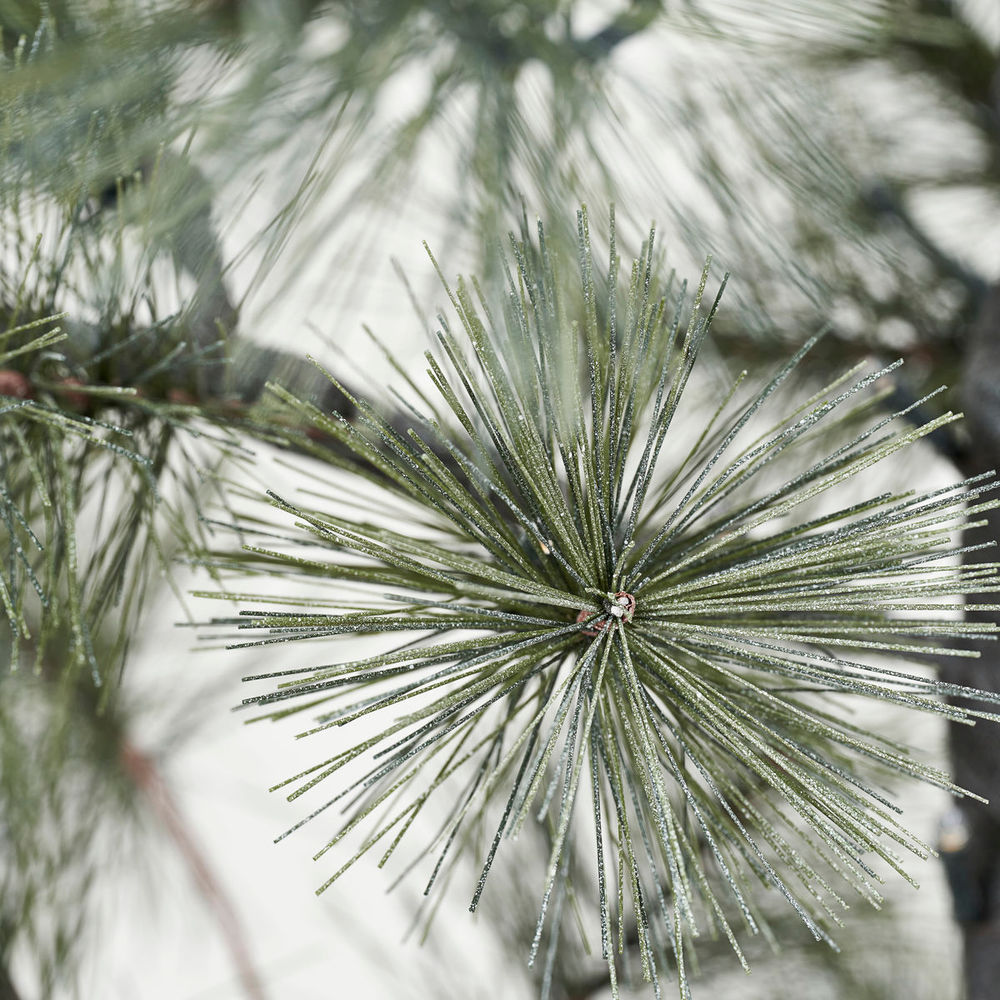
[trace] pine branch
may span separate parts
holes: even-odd
[[[719,302],[702,313],[707,271],[689,305],[681,288],[659,280],[651,237],[622,288],[613,227],[607,279],[596,279],[586,214],[579,216],[579,283],[575,289],[541,234],[513,239],[503,300],[493,302],[474,280],[448,291],[458,326],[442,315],[437,355],[428,355],[433,395],[418,390],[405,428],[338,385],[356,408],[353,423],[274,387],[291,421],[309,422],[354,454],[358,498],[311,507],[271,492],[272,522],[246,519],[243,552],[206,552],[205,562],[218,572],[310,582],[309,591],[289,596],[217,594],[251,603],[239,617],[215,622],[264,633],[237,646],[402,632],[401,643],[349,662],[261,674],[276,686],[244,701],[273,718],[320,712],[300,735],[315,738],[367,716],[401,712],[372,737],[281,783],[293,801],[335,775],[357,774],[288,833],[348,796],[347,817],[316,857],[359,835],[361,845],[318,891],[383,841],[387,863],[432,794],[447,812],[444,829],[414,860],[432,862],[427,892],[457,863],[459,831],[503,810],[471,904],[475,910],[500,843],[538,811],[555,831],[531,957],[551,963],[582,811],[594,814],[603,957],[617,996],[612,927],[632,915],[644,972],[654,983],[675,968],[682,997],[689,996],[685,955],[699,927],[715,928],[746,963],[724,901],[751,934],[765,924],[752,887],[759,879],[779,892],[817,939],[828,940],[841,900],[829,869],[864,899],[880,901],[872,857],[906,875],[893,846],[923,857],[929,850],[901,825],[878,785],[893,772],[974,797],[891,741],[852,725],[817,695],[863,697],[964,722],[995,717],[989,710],[946,704],[943,695],[995,703],[997,697],[880,664],[879,656],[935,657],[950,644],[995,635],[994,623],[950,618],[965,594],[993,595],[1000,583],[994,562],[956,566],[952,535],[964,522],[996,507],[985,475],[928,495],[878,495],[846,509],[804,514],[815,500],[955,418],[948,413],[917,429],[890,429],[923,399],[885,417],[862,394],[896,365],[871,374],[850,371],[767,427],[758,417],[807,352],[809,344],[756,393],[743,391],[741,375],[714,409],[696,416],[701,438],[680,444],[682,400]],[[846,443],[817,455],[831,429]],[[457,782],[467,790],[455,801],[437,792]]]
[[[579,43],[581,49],[586,52],[595,52],[607,57],[620,45],[648,28],[658,19],[663,16],[664,6],[661,0],[632,0],[629,6],[603,27]]]
[[[124,741],[121,748],[121,764],[139,791],[147,800],[189,868],[197,886],[217,920],[246,995],[253,1000],[265,1000],[266,994],[262,980],[257,972],[236,910],[191,833],[163,777],[152,758],[130,742]]]
[[[972,28],[963,15],[960,5],[951,0],[918,0],[911,15],[915,18],[922,17],[936,23],[937,31],[914,32],[909,38],[905,32],[901,32],[890,54],[909,64],[913,70],[936,81],[957,98],[956,104],[969,110],[971,120],[983,130],[994,145],[1000,146],[1000,107],[997,102],[1000,91],[997,86],[1000,72],[996,53],[985,39]]]
[[[988,289],[987,283],[983,277],[973,271],[941,247],[937,241],[918,225],[906,208],[898,194],[885,184],[874,184],[862,197],[875,214],[895,221],[914,242],[941,273],[959,281],[965,289],[974,307],[983,301]]]
[[[732,730],[695,748],[709,761],[728,753],[741,759],[760,749],[742,729],[751,717],[772,734],[763,736],[765,760],[755,765],[754,779],[785,795],[808,819],[818,822],[834,865],[847,866],[868,893],[866,861],[858,855],[855,821],[873,839],[887,832],[882,820],[872,820],[843,775],[854,775],[859,755],[877,758],[884,766],[887,752],[897,768],[928,778],[918,767],[899,765],[896,748],[860,750],[833,717],[810,715],[812,690],[803,694],[801,704],[790,689],[796,686],[836,686],[845,662],[826,649],[827,639],[851,648],[863,630],[881,636],[879,647],[927,656],[934,643],[948,644],[954,637],[942,621],[923,626],[930,634],[907,634],[906,609],[931,611],[945,594],[945,583],[974,602],[983,598],[975,588],[993,589],[991,564],[948,576],[930,571],[932,552],[946,553],[945,527],[962,524],[957,493],[927,500],[929,511],[899,495],[824,522],[821,517],[791,529],[780,542],[767,535],[771,523],[757,519],[776,512],[783,519],[820,496],[820,490],[909,440],[953,443],[948,413],[917,430],[928,398],[896,392],[887,398],[899,421],[910,421],[910,432],[893,439],[873,410],[859,408],[873,422],[841,456],[809,465],[802,480],[795,478],[796,461],[819,445],[810,425],[798,435],[794,423],[779,423],[760,453],[742,453],[729,466],[708,447],[696,459],[717,464],[691,498],[672,493],[653,466],[667,446],[657,436],[641,441],[645,426],[619,399],[629,395],[646,420],[663,418],[656,381],[634,373],[661,354],[676,361],[677,371],[667,373],[660,388],[683,383],[691,344],[670,344],[668,337],[642,348],[642,362],[623,362],[615,339],[613,312],[609,337],[594,336],[607,319],[591,302],[567,312],[579,320],[592,357],[573,356],[587,376],[578,380],[579,370],[567,376],[562,342],[554,338],[556,357],[517,354],[524,344],[501,337],[491,352],[481,328],[491,327],[465,289],[455,299],[480,356],[467,359],[461,355],[462,336],[449,340],[435,370],[435,386],[443,397],[427,408],[427,399],[414,400],[423,415],[410,418],[404,409],[380,416],[352,388],[324,379],[305,363],[248,345],[235,333],[236,314],[229,299],[201,293],[223,290],[221,262],[209,222],[210,201],[201,198],[200,211],[164,214],[181,225],[168,225],[158,244],[172,255],[176,268],[196,275],[199,293],[185,315],[159,325],[135,321],[126,308],[110,337],[105,325],[63,321],[70,334],[43,366],[20,367],[17,359],[0,372],[0,392],[9,398],[8,425],[17,423],[19,452],[43,454],[47,462],[31,467],[10,461],[20,493],[2,506],[11,544],[2,578],[6,593],[17,595],[6,604],[14,628],[36,626],[22,593],[41,601],[65,594],[69,612],[45,631],[45,637],[60,636],[68,619],[71,658],[96,659],[86,651],[99,622],[128,588],[122,582],[136,552],[150,552],[158,537],[150,528],[154,487],[168,466],[167,453],[196,421],[248,432],[307,452],[346,470],[368,490],[375,485],[403,523],[431,533],[432,541],[414,550],[411,537],[366,508],[329,512],[275,499],[278,513],[301,518],[317,542],[338,554],[332,568],[350,587],[332,604],[343,612],[333,625],[322,614],[287,616],[254,609],[242,623],[275,630],[266,641],[390,629],[446,632],[467,626],[509,640],[489,648],[506,686],[481,691],[473,649],[458,650],[449,664],[456,671],[434,681],[451,691],[437,713],[385,751],[390,767],[379,763],[367,779],[374,790],[386,789],[395,771],[425,763],[453,737],[457,744],[478,738],[484,718],[501,725],[505,712],[524,715],[550,708],[550,714],[531,731],[535,754],[557,759],[564,778],[541,779],[540,756],[524,755],[525,788],[516,786],[507,804],[515,823],[525,822],[531,794],[547,807],[567,853],[572,845],[571,815],[580,779],[578,767],[589,753],[598,775],[593,796],[619,851],[623,883],[627,865],[645,867],[636,832],[647,831],[654,847],[645,846],[655,872],[658,858],[676,895],[668,894],[673,915],[653,916],[639,939],[646,970],[680,965],[693,921],[686,898],[699,898],[707,914],[700,914],[711,925],[714,918],[712,889],[704,890],[692,856],[698,851],[683,839],[673,841],[662,776],[641,761],[654,755],[689,818],[699,810],[729,836],[717,850],[765,880],[770,876],[760,857],[751,857],[742,838],[751,806],[742,804],[745,788],[716,779],[713,800],[689,765],[682,733],[672,744],[674,715],[697,714],[698,699],[715,696],[716,713]],[[22,5],[11,15],[28,35],[20,51],[5,32],[5,48],[13,62],[29,53],[54,55],[12,83],[16,75],[12,66],[6,93],[15,92],[29,110],[6,149],[16,167],[45,177],[51,191],[68,204],[97,200],[123,203],[126,185],[118,175],[151,175],[154,152],[161,143],[181,134],[201,106],[197,100],[180,115],[166,96],[171,93],[177,53],[207,42],[233,55],[233,27],[258,19],[286,44],[270,45],[266,38],[248,93],[274,93],[263,82],[284,62],[305,19],[321,12],[318,4],[272,5],[267,17],[263,6],[205,0],[196,17],[177,19],[174,5],[162,8],[169,16],[103,39],[99,30],[87,36],[88,56],[76,65],[64,45],[73,34],[67,7],[57,42],[41,6]],[[592,72],[626,39],[643,30],[660,14],[660,4],[638,2],[587,39],[567,30],[560,35],[554,20],[538,30],[544,17],[518,22],[517,13],[492,5],[484,18],[482,5],[394,3],[344,8],[363,38],[375,11],[378,44],[358,46],[354,37],[336,53],[342,72],[330,72],[331,85],[307,110],[322,115],[334,103],[359,110],[358,122],[371,111],[377,90],[390,77],[369,74],[370,88],[356,86],[361,70],[406,65],[409,60],[439,59],[439,72],[431,99],[391,138],[390,151],[363,191],[381,196],[383,183],[398,175],[429,123],[441,116],[457,92],[471,91],[478,101],[478,126],[467,165],[486,191],[502,196],[521,147],[533,146],[514,82],[521,68],[532,61],[549,66],[557,112],[590,107]],[[995,62],[983,61],[982,40],[963,36],[947,51],[924,33],[902,38],[898,48],[921,72],[931,71],[982,127],[996,138]],[[87,496],[86,475],[73,469],[113,456],[132,464],[131,507],[113,527],[121,528],[121,545],[102,548],[102,559],[91,566],[73,565],[76,518]],[[392,700],[376,684],[418,671],[414,660],[371,662],[334,680],[320,669],[307,683],[275,692],[272,701],[313,691],[314,697],[332,699],[341,689],[360,693],[348,720]],[[935,694],[951,690],[957,706],[951,717],[964,725],[975,706],[954,689],[885,675],[859,679],[861,667],[847,661],[858,693],[934,709],[927,702]],[[550,305],[556,298],[546,283],[551,275],[533,259],[514,280],[504,321],[510,330],[535,331],[530,282],[545,274],[538,300]],[[48,479],[54,480],[58,528],[36,546],[43,553],[59,553],[59,574],[31,548],[37,520],[44,514],[21,500]],[[859,587],[844,604],[834,568],[846,578],[898,567],[884,584],[899,604],[883,604]],[[907,217],[896,214],[911,237],[940,271],[964,280],[973,295],[983,293],[979,284],[921,234]],[[495,757],[484,756],[471,794],[486,800],[484,773],[497,787],[512,776],[499,767],[510,727],[485,744]],[[102,133],[105,145],[80,157],[82,135],[108,110],[100,104],[110,90],[126,93],[108,119],[115,125]],[[556,925],[563,899],[563,862],[556,844],[544,901]],[[754,504],[738,507],[742,489],[785,467],[787,493],[753,493]],[[616,579],[619,560],[625,573],[633,556],[625,543],[645,546],[650,579]],[[973,516],[991,517],[983,480],[977,477],[996,462],[974,471],[968,491]],[[893,589],[913,567],[905,559],[928,559],[930,588]],[[261,404],[262,372],[280,364],[285,369],[275,380],[286,385],[273,407]],[[564,647],[555,639],[529,645],[512,655],[509,642],[528,641],[533,630],[571,629]],[[780,833],[795,825],[777,814],[764,823],[767,852],[783,850]],[[573,424],[556,403],[569,410],[592,399],[596,385],[604,392],[589,422]],[[642,906],[661,888],[635,883],[620,886],[643,922]],[[915,282],[900,284],[901,315],[935,320],[909,292]],[[753,591],[752,580],[772,569],[777,557],[780,598]],[[274,572],[275,565],[261,552],[225,563],[233,568]],[[481,821],[486,802],[457,806],[450,814],[453,833],[471,816]],[[313,565],[291,559],[282,564],[293,571],[320,580],[332,569],[319,558]],[[369,594],[368,585],[404,592],[405,611]],[[829,788],[834,805],[817,817],[810,796],[817,786]],[[53,332],[45,322],[56,311],[50,302],[31,303],[43,337]],[[828,392],[816,406],[844,413],[858,395],[842,398]],[[546,190],[554,190],[557,157],[540,153]],[[918,4],[918,14],[954,16],[953,5],[935,1]],[[248,120],[240,95],[232,104],[231,136]],[[60,76],[63,96],[71,94],[69,114],[63,102],[50,100],[60,87],[31,89]],[[809,755],[817,724],[828,737],[819,754],[826,764]],[[10,328],[25,320],[24,302],[9,300]],[[630,456],[639,465],[631,479],[625,480],[625,459],[611,468],[611,457]],[[722,572],[723,586],[698,587],[701,573]],[[617,419],[618,433],[598,442],[596,427]],[[762,652],[762,634],[778,632],[782,647]],[[788,688],[768,687],[783,670],[796,673]],[[870,546],[882,561],[866,562],[851,547]],[[659,539],[656,528],[676,510],[676,526]],[[828,572],[816,561],[830,543],[835,553]],[[586,733],[615,731],[619,739],[587,742]],[[953,627],[974,643],[988,630]],[[688,598],[677,600],[655,588],[670,583]],[[820,927],[822,904],[811,901],[809,919]],[[649,316],[636,328],[663,336]],[[719,801],[737,802],[729,814],[711,810]],[[803,882],[814,882],[813,872],[801,867],[793,869]],[[697,463],[672,471],[697,479]],[[793,554],[807,563],[801,572],[788,568]],[[729,639],[705,632],[721,621]],[[722,432],[705,433],[709,445],[725,441]],[[510,422],[520,415],[537,439]],[[542,2],[528,13],[547,15],[552,6]],[[767,681],[744,686],[747,676],[768,675]],[[585,298],[601,297],[584,277]],[[615,365],[626,364],[627,375],[608,377]],[[156,344],[158,334],[171,330],[170,344]],[[807,637],[816,644],[809,656],[800,649]],[[593,359],[611,350],[607,369]],[[853,434],[852,419],[832,423]],[[450,840],[438,868],[447,870]],[[675,558],[686,572],[671,577]],[[528,259],[528,240],[523,233],[520,251]],[[141,396],[121,391],[141,383]],[[250,52],[262,37],[245,37]],[[222,43],[214,19],[229,33]],[[289,545],[305,537],[288,530]],[[668,616],[695,616],[679,625]],[[553,682],[570,672],[568,687]],[[223,357],[234,359],[227,379]],[[508,356],[525,370],[511,372]],[[799,733],[803,715],[813,720]],[[655,736],[668,732],[662,748]]]
[[[0,1000],[22,1000],[21,995],[18,991],[11,978],[8,970],[5,958],[0,964]],[[0,953],[6,957],[6,950],[5,943],[0,939]]]

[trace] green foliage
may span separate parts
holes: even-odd
[[[410,0],[328,4],[307,0],[279,4],[257,0],[170,0],[154,4],[68,0],[57,5],[9,0],[0,7],[8,70],[0,80],[0,99],[15,102],[20,115],[7,173],[45,177],[55,191],[87,181],[99,191],[143,168],[166,147],[185,145],[213,165],[216,180],[247,179],[246,168],[275,153],[292,171],[309,162],[303,181],[313,196],[337,184],[336,211],[324,210],[325,227],[360,203],[372,211],[393,191],[410,185],[417,160],[430,144],[451,144],[446,133],[470,108],[455,159],[462,198],[450,200],[448,211],[496,217],[519,186],[551,192],[556,203],[570,192],[568,146],[577,130],[584,134],[603,103],[600,80],[609,53],[664,15],[659,0],[643,0],[611,13],[598,28],[578,28],[582,5],[574,0],[533,0],[517,3],[415,3]],[[431,80],[426,90],[410,83],[415,74]],[[544,122],[536,121],[535,106],[544,108]]]
[[[203,493],[222,454],[237,452],[233,438],[211,439],[192,425],[190,403],[218,374],[221,341],[218,329],[202,352],[192,342],[197,318],[190,309],[162,317],[157,314],[152,254],[137,266],[124,239],[123,223],[83,217],[89,198],[68,210],[25,188],[16,200],[0,200],[5,256],[11,266],[0,281],[0,316],[6,328],[0,337],[0,508],[5,525],[0,590],[9,627],[13,670],[24,647],[37,667],[52,655],[67,668],[86,668],[98,684],[116,675],[133,631],[151,569],[169,567],[173,551],[194,545],[201,526],[184,512],[189,499]],[[96,631],[113,621],[115,651],[100,664],[93,650]],[[185,452],[186,463],[167,460]],[[168,503],[158,504],[165,489]]]
[[[595,275],[586,212],[579,216],[579,279],[525,223],[502,264],[507,284],[499,304],[474,280],[448,291],[457,326],[444,316],[427,366],[433,394],[411,382],[402,417],[353,398],[359,417],[352,423],[273,387],[289,423],[314,427],[299,443],[348,474],[316,488],[324,500],[308,504],[271,492],[272,513],[243,518],[244,550],[205,555],[214,570],[265,577],[261,594],[224,593],[251,605],[229,623],[267,634],[249,645],[404,633],[370,656],[254,676],[277,685],[246,700],[276,719],[304,711],[315,718],[300,735],[318,739],[371,716],[377,731],[283,782],[293,800],[345,772],[344,786],[307,819],[342,801],[348,815],[316,857],[363,829],[362,846],[321,885],[323,892],[357,859],[380,845],[387,864],[431,798],[448,819],[410,864],[427,861],[428,890],[452,871],[468,828],[495,831],[471,903],[475,910],[502,839],[515,834],[535,811],[549,829],[551,847],[531,961],[547,929],[554,950],[566,904],[570,861],[589,856],[596,872],[601,948],[617,994],[616,951],[633,921],[646,979],[677,975],[681,996],[689,996],[686,968],[695,937],[723,934],[742,959],[738,934],[767,928],[757,897],[763,886],[778,891],[817,939],[828,939],[845,905],[842,883],[877,906],[883,865],[906,876],[900,851],[924,857],[930,850],[902,826],[881,784],[899,774],[967,795],[901,745],[848,720],[850,702],[872,700],[968,722],[987,714],[943,702],[942,695],[978,695],[883,662],[885,654],[920,661],[962,651],[961,638],[995,633],[995,625],[961,619],[961,596],[997,590],[997,564],[961,565],[952,538],[968,519],[993,506],[989,476],[926,494],[882,493],[840,509],[828,497],[875,465],[957,418],[949,413],[917,428],[904,422],[910,409],[883,416],[873,385],[899,365],[867,373],[858,365],[810,397],[768,416],[811,341],[764,386],[747,390],[744,372],[708,407],[694,396],[695,362],[719,304],[703,309],[707,268],[691,301],[685,284],[663,278],[651,236],[623,282],[612,223],[607,277]],[[276,594],[282,576],[306,585]]]
[[[949,531],[985,508],[983,480],[926,498],[887,495],[836,513],[825,492],[921,434],[962,458],[949,413],[920,430],[891,431],[855,372],[749,441],[770,401],[733,384],[711,420],[683,389],[708,322],[684,318],[646,250],[651,289],[610,290],[600,277],[571,290],[556,255],[565,200],[616,188],[632,213],[671,211],[670,236],[702,254],[711,245],[739,272],[746,300],[717,317],[713,338],[722,355],[747,366],[827,319],[835,329],[809,352],[812,375],[860,357],[908,354],[909,382],[955,377],[985,283],[920,229],[924,196],[972,192],[982,219],[997,207],[996,46],[947,0],[635,2],[600,11],[574,0],[324,3],[313,0],[0,0],[0,246],[0,593],[12,671],[0,678],[1,959],[28,940],[47,991],[71,981],[86,897],[95,869],[87,831],[125,814],[135,783],[119,788],[125,726],[117,684],[161,568],[208,542],[199,511],[217,465],[244,433],[305,451],[355,477],[364,499],[308,505],[283,500],[261,521],[290,544],[288,560],[256,553],[220,559],[229,569],[343,584],[325,606],[312,588],[292,615],[256,609],[241,624],[276,629],[275,639],[413,629],[419,643],[303,675],[259,699],[281,715],[319,704],[326,729],[414,698],[394,736],[337,756],[299,786],[380,752],[347,822],[409,826],[432,793],[445,814],[440,882],[472,832],[516,829],[540,806],[551,853],[541,928],[551,931],[548,976],[561,920],[574,904],[567,867],[601,872],[595,900],[607,953],[615,905],[650,974],[683,965],[695,926],[766,925],[747,882],[784,886],[820,937],[834,920],[837,871],[874,899],[871,858],[895,838],[923,850],[895,825],[877,786],[893,770],[947,784],[946,778],[843,717],[848,697],[870,697],[968,719],[933,699],[954,690],[859,658],[898,652],[921,659],[982,627],[953,621],[943,597],[993,588],[993,566],[948,567]],[[546,251],[521,234],[503,317],[494,324],[473,285],[455,295],[464,330],[446,331],[431,377],[439,397],[409,386],[415,413],[338,403],[342,420],[306,404],[316,388],[291,358],[238,337],[211,215],[216,190],[275,164],[302,185],[258,250],[266,268],[284,251],[291,224],[313,227],[304,243],[310,260],[327,253],[334,220],[356,219],[335,248],[346,284],[385,249],[382,220],[414,202],[443,206],[457,233],[489,231],[522,191],[553,216]],[[294,370],[271,411],[254,407],[266,370]],[[948,395],[916,401],[899,379],[889,407],[944,412]],[[445,195],[413,182],[429,154]],[[589,788],[603,840],[579,828]],[[48,911],[35,905],[53,886],[66,897]],[[310,540],[322,548],[314,562],[296,560]],[[776,379],[788,395],[798,368]],[[692,425],[703,439],[675,445]]]
[[[48,177],[17,173],[17,154],[5,158],[0,194],[0,530],[0,651],[0,973],[23,962],[41,997],[78,994],[77,961],[92,943],[98,919],[93,891],[110,872],[104,836],[124,844],[145,812],[136,775],[129,773],[126,733],[133,719],[119,683],[152,598],[173,582],[178,555],[205,546],[207,534],[198,509],[214,488],[218,464],[241,453],[234,434],[212,422],[239,423],[239,415],[219,401],[225,330],[216,317],[221,300],[218,269],[195,264],[189,246],[155,238],[140,199],[129,199],[120,183],[110,206],[88,182],[60,188]],[[142,194],[153,200],[177,191],[177,164],[167,157],[149,172]],[[170,257],[201,282],[181,303],[163,277]],[[3,151],[16,147],[25,107],[3,103]],[[189,213],[185,234],[197,231]],[[87,160],[85,143],[74,152]]]

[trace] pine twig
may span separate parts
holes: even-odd
[[[153,759],[133,743],[123,740],[120,757],[124,769],[147,799],[186,863],[199,890],[216,919],[245,993],[250,1000],[268,1000],[264,985],[254,965],[236,909],[191,832],[172,793]]]
[[[5,962],[0,962],[0,1000],[22,1000],[21,994],[18,991],[12,979],[8,968]]]
[[[878,215],[893,219],[908,235],[936,268],[946,275],[960,282],[972,300],[977,303],[984,299],[988,289],[986,281],[947,251],[922,227],[913,218],[897,193],[884,183],[874,183],[863,194],[864,201],[871,210]]]
[[[603,958],[616,997],[615,927],[634,919],[644,974],[654,982],[671,969],[687,1000],[686,953],[702,922],[726,937],[744,968],[747,961],[722,901],[741,914],[748,934],[764,926],[753,895],[760,880],[776,889],[817,940],[829,941],[841,895],[826,882],[830,868],[861,898],[879,904],[875,857],[905,876],[897,848],[923,858],[929,850],[899,822],[879,786],[889,772],[969,795],[878,731],[856,727],[812,695],[872,699],[965,722],[994,713],[941,701],[949,694],[997,703],[994,696],[883,665],[882,656],[934,656],[948,641],[996,634],[994,623],[953,617],[966,595],[997,593],[1000,567],[961,565],[952,538],[968,516],[996,508],[987,474],[925,495],[885,493],[822,515],[812,505],[833,489],[956,418],[946,413],[915,429],[897,426],[930,395],[886,416],[867,390],[899,365],[866,374],[858,366],[778,417],[773,402],[812,341],[756,392],[737,377],[710,416],[699,406],[697,442],[678,441],[685,387],[719,302],[701,309],[708,269],[691,303],[682,289],[656,279],[652,234],[631,269],[621,268],[612,228],[607,284],[597,286],[586,213],[579,214],[579,284],[569,285],[543,235],[514,237],[503,299],[491,303],[476,280],[446,287],[459,323],[440,317],[439,354],[427,354],[436,399],[411,382],[416,399],[406,428],[358,398],[352,422],[276,388],[290,424],[310,423],[355,455],[355,484],[296,503],[270,492],[273,522],[256,516],[240,528],[240,551],[205,551],[205,564],[241,579],[238,599],[254,605],[211,624],[233,627],[235,647],[383,633],[387,646],[365,658],[260,674],[271,689],[243,700],[273,719],[316,712],[300,736],[319,737],[379,711],[385,721],[379,733],[276,785],[293,800],[336,775],[354,778],[287,831],[291,833],[349,794],[354,796],[317,859],[360,829],[367,831],[357,851],[316,890],[320,894],[377,845],[386,865],[428,797],[453,776],[469,790],[451,806],[439,838],[417,856],[434,864],[425,892],[453,870],[460,830],[485,821],[497,797],[507,801],[470,903],[477,908],[499,845],[535,814],[555,831],[529,963],[554,961],[569,861],[578,849],[575,809],[593,814]],[[303,594],[247,592],[241,578],[310,580]],[[812,845],[816,858],[798,860],[799,838]],[[828,429],[845,440],[829,453]]]

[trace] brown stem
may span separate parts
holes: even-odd
[[[948,251],[923,227],[913,217],[904,203],[900,193],[884,183],[875,183],[862,193],[866,205],[876,214],[894,220],[940,273],[958,280],[965,288],[972,301],[977,304],[982,301],[988,290],[987,282],[977,273]]]
[[[9,971],[5,963],[0,963],[0,1000],[21,1000],[21,996],[14,984],[10,976]]]
[[[215,915],[246,995],[254,1000],[267,1000],[264,986],[253,964],[238,915],[226,892],[212,871],[204,854],[192,835],[166,782],[152,758],[127,740],[123,740],[120,753],[122,765],[135,784],[145,795],[187,864],[202,895]]]
[[[663,4],[657,0],[633,0],[632,4],[601,29],[578,43],[583,51],[590,53],[597,57],[606,57],[621,44],[647,28],[663,13]]]
[[[995,725],[981,720],[974,726],[950,725],[950,741],[954,782],[990,801],[958,800],[960,838],[956,851],[947,846],[942,852],[954,897],[956,917],[962,927],[964,942],[964,965],[968,1000],[991,1000],[996,997],[1000,974],[1000,740]],[[969,338],[963,365],[962,398],[970,433],[970,442],[962,469],[968,476],[1000,468],[1000,307],[1000,284],[988,294]],[[995,642],[974,642],[981,656],[977,659],[952,658],[941,666],[943,680],[989,691],[1000,691],[1000,659]],[[1000,538],[1000,511],[992,510],[981,515],[987,526],[967,533],[966,543],[995,542]],[[998,557],[995,547],[965,554],[968,562],[992,562]],[[995,610],[977,614],[977,620],[988,619],[1000,624],[1000,616]],[[969,598],[970,603],[986,603],[993,595]]]

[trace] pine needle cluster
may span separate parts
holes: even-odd
[[[362,844],[318,889],[322,892],[363,855],[375,850],[386,865],[425,808],[444,820],[409,865],[426,864],[427,891],[453,871],[469,830],[489,830],[470,904],[477,907],[501,845],[535,815],[549,828],[550,853],[530,959],[545,950],[549,970],[572,891],[565,874],[583,857],[595,873],[600,946],[616,996],[620,971],[616,958],[630,929],[637,938],[643,973],[657,991],[671,975],[686,998],[691,951],[699,935],[726,936],[742,962],[741,937],[766,929],[762,892],[779,893],[818,939],[829,940],[851,893],[878,905],[883,874],[931,851],[903,825],[884,785],[894,776],[918,779],[962,795],[945,773],[849,715],[852,703],[873,701],[968,723],[990,714],[948,703],[943,696],[977,694],[935,681],[925,666],[941,655],[966,655],[960,640],[996,630],[962,616],[962,596],[997,590],[997,563],[962,564],[954,533],[995,503],[989,476],[922,494],[903,491],[858,498],[866,471],[958,417],[949,413],[921,426],[879,407],[894,364],[875,372],[858,365],[810,397],[778,403],[814,339],[759,388],[741,374],[705,408],[694,365],[720,301],[707,299],[708,267],[695,290],[662,275],[652,232],[623,280],[612,217],[608,271],[597,274],[586,212],[580,212],[577,268],[523,224],[502,264],[507,287],[498,304],[474,279],[448,291],[454,319],[443,315],[427,363],[431,392],[413,383],[388,415],[338,384],[357,409],[353,422],[272,388],[290,423],[313,428],[301,445],[344,471],[313,503],[270,492],[271,512],[245,518],[242,551],[205,554],[213,568],[265,578],[264,594],[224,593],[252,606],[220,622],[265,634],[241,646],[382,635],[379,652],[343,662],[274,670],[247,679],[272,685],[245,701],[275,719],[306,711],[315,719],[300,735],[333,748],[318,764],[280,784],[293,800],[365,765],[305,818],[313,820],[338,803],[344,812],[317,859],[354,834]],[[361,728],[363,718],[378,728],[346,749],[336,733]],[[842,486],[852,488],[850,506],[838,506]]]
[[[240,416],[206,391],[219,383],[224,329],[204,315],[215,302],[208,293],[179,305],[161,271],[169,250],[150,236],[147,213],[127,210],[122,193],[136,179],[119,177],[108,192],[86,175],[65,186],[25,169],[29,91],[19,101],[0,94],[0,472],[0,882],[0,994],[11,995],[10,966],[31,970],[39,997],[74,988],[79,959],[91,949],[99,922],[96,887],[105,885],[110,871],[106,837],[110,829],[120,853],[147,813],[141,783],[130,764],[129,732],[138,713],[119,683],[130,653],[144,636],[143,615],[174,582],[177,555],[205,545],[207,528],[196,512],[214,485],[217,466],[241,451],[232,428]],[[96,126],[89,140],[73,147],[80,160],[99,159],[106,138]],[[162,198],[166,171],[152,170],[142,193]]]
[[[0,549],[0,597],[10,631],[10,669],[17,670],[22,652],[39,671],[46,660],[58,661],[59,669],[83,667],[97,685],[117,676],[153,566],[168,572],[175,549],[204,544],[201,521],[189,517],[188,503],[209,488],[212,466],[238,450],[233,436],[193,426],[192,394],[218,371],[219,339],[201,351],[183,314],[156,315],[156,284],[149,270],[131,279],[123,263],[122,226],[83,219],[83,209],[94,202],[85,196],[67,210],[35,194],[16,204],[0,196],[0,218],[6,226],[1,246],[11,269],[0,276],[0,515],[7,531]],[[109,658],[95,655],[95,646],[110,643],[117,649]],[[107,626],[117,634],[97,641],[96,634]]]

